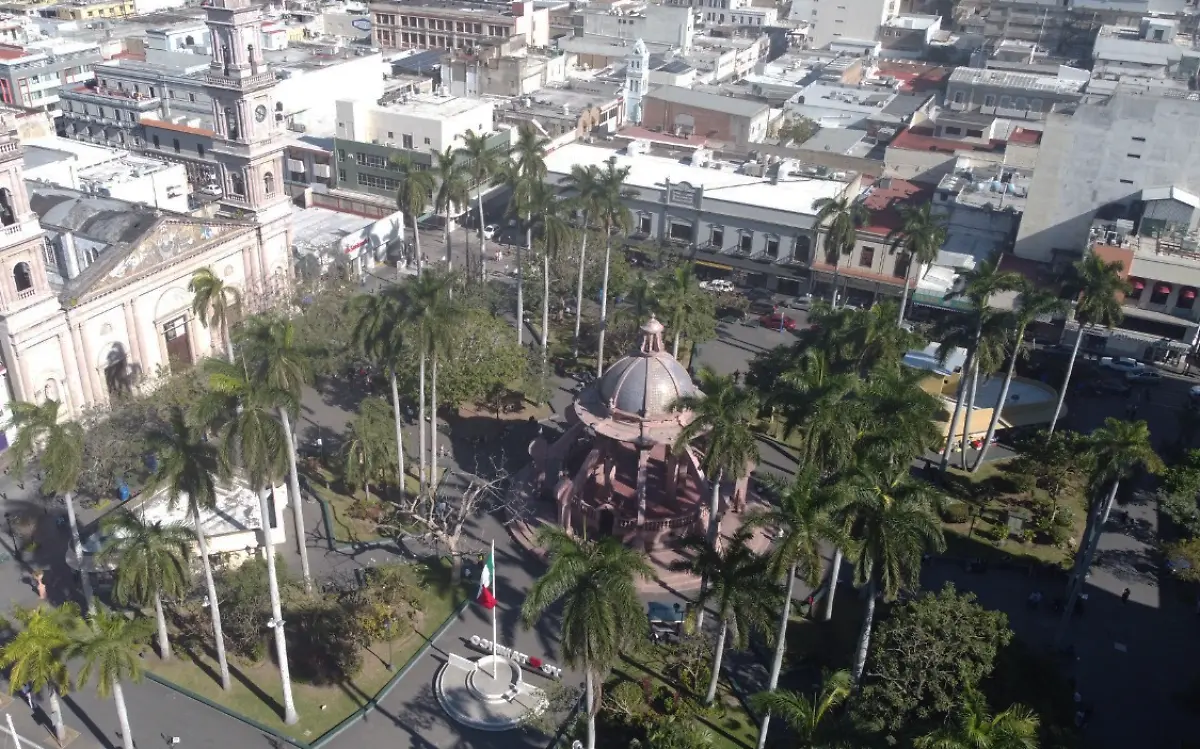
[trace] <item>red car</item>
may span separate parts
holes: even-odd
[[[765,315],[760,318],[760,323],[762,326],[778,330],[782,327],[786,331],[794,331],[796,327],[795,320],[785,315],[776,312]]]

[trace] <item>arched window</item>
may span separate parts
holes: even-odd
[[[225,110],[225,115],[228,137],[232,140],[238,139],[239,135],[239,131],[237,119],[234,109],[228,106]]]
[[[13,278],[16,289],[19,294],[33,288],[32,278],[29,265],[25,262],[20,262],[13,268]]]
[[[242,197],[245,197],[246,193],[244,179],[241,174],[236,172],[231,174],[230,181],[231,192],[235,195]]]
[[[185,45],[189,47],[194,46],[195,43],[193,37],[190,35],[186,36],[184,41]]]
[[[0,224],[7,226],[15,224],[15,212],[11,192],[6,188],[0,188]]]
[[[273,195],[275,191],[275,184],[273,174],[269,172],[266,172],[263,177],[264,189],[265,194],[269,196]]]

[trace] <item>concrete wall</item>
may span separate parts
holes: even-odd
[[[803,20],[811,23],[810,39],[812,48],[823,48],[840,38],[864,40],[875,40],[880,23],[900,12],[900,3],[890,0],[794,0],[790,16],[792,20]]]
[[[660,127],[666,132],[673,132],[676,126],[682,122],[692,122],[694,133],[733,144],[745,145],[759,141],[765,135],[770,111],[766,108],[752,117],[737,115],[655,99],[652,93],[643,99],[642,126],[647,128]]]
[[[1049,117],[1015,249],[1019,256],[1048,261],[1054,249],[1082,253],[1095,212],[1108,203],[1132,203],[1144,188],[1176,186],[1194,193],[1200,191],[1200,142],[1195,137],[1195,124],[1200,116],[1200,102],[1120,93],[1104,104],[1079,105],[1074,115],[1054,114]]]

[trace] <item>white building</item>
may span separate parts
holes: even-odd
[[[57,137],[25,141],[25,176],[27,180],[44,183],[179,213],[187,213],[189,209],[187,176],[185,166],[134,155],[129,152]]]
[[[407,150],[441,151],[448,147],[457,148],[463,146],[463,136],[469,130],[479,134],[493,132],[495,105],[492,101],[438,94],[427,96],[406,98],[382,107],[372,101],[336,101],[337,137],[361,142],[390,145]]]
[[[147,50],[153,50],[163,52],[189,52],[201,55],[211,55],[211,38],[206,27],[203,23],[181,23],[170,26],[146,29],[145,46]]]
[[[681,51],[685,54],[691,49],[695,31],[695,17],[689,8],[658,5],[649,5],[640,11],[608,10],[585,10],[582,14],[583,38],[592,40],[617,39],[631,40],[640,39],[647,43],[665,45]]]
[[[823,128],[865,128],[868,119],[878,115],[897,97],[896,91],[889,87],[840,84],[818,81],[805,87],[787,102],[785,109],[790,115],[805,117]]]
[[[873,40],[877,37],[880,26],[900,12],[900,3],[896,0],[793,0],[789,19],[795,22],[807,22],[809,26],[809,40],[812,48],[823,48],[837,40]]]

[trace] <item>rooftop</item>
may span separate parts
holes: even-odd
[[[866,131],[848,128],[822,128],[811,138],[797,147],[802,150],[825,152],[864,157],[874,145],[874,141],[864,142],[868,135]]]
[[[676,86],[660,86],[650,90],[646,97],[661,101],[743,117],[754,117],[769,109],[767,105],[761,102],[754,101],[704,92]]]
[[[548,154],[546,160],[548,173],[560,175],[568,174],[574,165],[602,167],[611,158],[615,158],[617,167],[627,167],[631,170],[624,184],[632,188],[663,189],[668,181],[673,185],[687,184],[704,190],[707,199],[752,206],[810,217],[816,214],[815,201],[841,196],[847,189],[847,182],[818,178],[782,179],[775,183],[768,179],[738,173],[736,165],[726,164],[718,168],[693,166],[674,159],[651,155],[632,156],[606,148],[573,142]]]
[[[949,79],[951,83],[966,83],[974,85],[986,85],[1060,94],[1082,93],[1087,81],[1014,72],[998,70],[960,67],[954,70]]]
[[[932,151],[950,154],[962,152],[978,152],[993,153],[1002,151],[1004,147],[1004,142],[994,140],[987,144],[981,144],[960,140],[934,137],[929,129],[925,127],[910,127],[900,132],[887,147],[907,150]]]
[[[927,29],[940,24],[942,19],[937,15],[913,14],[907,14],[894,17],[886,21],[883,25],[891,28],[914,29],[912,30]]]
[[[869,219],[858,231],[870,234],[885,236],[901,226],[902,221],[899,209],[901,205],[914,204],[928,201],[930,196],[928,189],[902,179],[890,178],[882,178],[867,188],[862,197],[862,204],[869,213]]]
[[[1191,40],[1185,37],[1172,35],[1171,39],[1155,40],[1142,38],[1140,29],[1133,27],[1103,26],[1096,38],[1093,48],[1093,58],[1097,63],[1110,62],[1134,63],[1145,66],[1166,66],[1178,62],[1191,47]]]
[[[953,194],[957,203],[974,207],[1023,213],[1031,179],[1030,174],[1002,165],[989,164],[983,165],[973,164],[966,158],[959,158],[953,171],[942,178],[938,186],[938,191]]]
[[[545,87],[528,96],[508,98],[505,102],[497,102],[498,111],[506,108],[513,111],[554,119],[568,118],[572,119],[577,118],[580,111],[589,107],[607,105],[621,96],[622,83],[596,80],[573,80],[564,85]]]
[[[461,97],[434,93],[420,96],[408,96],[386,105],[382,109],[417,118],[436,119],[453,117],[473,111],[481,107],[492,107],[492,103],[479,98]]]

